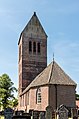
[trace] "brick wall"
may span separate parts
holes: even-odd
[[[27,110],[28,113],[29,109],[32,109],[41,111],[45,111],[45,108],[49,105],[51,105],[53,107],[53,111],[54,110],[62,104],[63,104],[68,107],[72,107],[71,108],[76,106],[75,97],[75,88],[74,86],[70,86],[66,85],[68,86],[62,85],[56,85],[57,86],[56,88],[55,85],[50,85],[51,86],[44,86],[40,87],[41,91],[41,103],[37,103],[36,101],[37,97],[36,99],[36,94],[37,88],[33,88],[31,89],[23,95],[22,96],[20,99],[21,106],[20,109]],[[55,89],[57,88],[57,90]],[[57,93],[55,92],[57,91]],[[57,95],[57,98],[56,96]]]
[[[42,40],[42,38],[37,38],[39,37],[34,38],[34,36],[30,37],[26,37],[26,34],[28,33],[23,33],[22,38],[22,39],[19,43],[19,48],[21,45],[21,55],[18,55],[22,57],[18,59],[20,59],[19,62],[19,75],[22,74],[22,75],[19,79],[20,84],[19,87],[21,91],[19,92],[22,92],[35,77],[46,68],[47,64],[47,40],[44,36]],[[40,45],[40,53],[33,53],[33,50],[30,54],[29,51],[29,41],[31,41],[33,45],[33,42],[36,42],[36,45],[39,41]],[[37,45],[36,46],[37,48]]]
[[[30,89],[29,94],[29,105],[27,105],[27,110],[32,109],[41,111],[45,111],[46,106],[47,108],[48,102],[48,86],[43,86],[45,87],[41,87],[41,103],[37,104],[39,103],[36,103],[36,94],[37,88],[33,89]]]
[[[46,68],[47,64],[47,36],[37,17],[35,14],[34,14],[22,32],[20,36],[18,44],[19,50],[18,66],[19,68],[18,72],[19,76],[18,79],[19,77],[19,97],[20,95],[23,91],[30,83],[36,76]],[[29,44],[30,40],[32,44],[32,52],[29,52]],[[36,45],[36,50],[35,54],[33,51],[34,51],[34,47],[33,45],[35,41]],[[40,54],[38,51],[38,43],[40,43]]]
[[[58,101],[58,106],[62,103],[68,107],[75,107],[76,106],[75,97],[75,86],[68,86],[62,85],[64,86],[60,85],[62,86],[58,85],[58,92],[57,90],[58,94],[58,98],[59,97],[57,101]]]
[[[66,86],[66,85],[57,85],[57,87],[55,87],[55,85],[52,85],[50,86],[50,103],[52,105],[53,109],[56,109],[56,100],[57,100],[57,107],[62,104],[66,105],[67,107],[75,107],[77,105],[75,104],[75,86],[69,86],[69,85]],[[56,90],[57,90],[57,93],[56,93]],[[57,95],[57,97],[56,96]],[[56,89],[57,88],[57,89]],[[57,98],[57,99],[56,99]]]

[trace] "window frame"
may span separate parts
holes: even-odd
[[[36,91],[36,104],[40,104],[42,99],[41,94],[41,88],[38,88]]]

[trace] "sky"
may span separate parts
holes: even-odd
[[[18,42],[20,35],[20,34],[32,16],[35,11],[44,29],[48,36],[47,44],[48,44],[47,50],[47,54],[48,60],[47,59],[48,65],[53,59],[53,52],[54,54],[54,58],[55,60],[63,69],[77,84],[77,88],[76,90],[79,95],[79,0],[0,0],[0,76],[5,73],[8,74],[14,83],[15,87],[18,88]]]

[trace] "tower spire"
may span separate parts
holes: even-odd
[[[53,54],[53,64],[54,62],[54,52]]]
[[[50,82],[52,76],[54,65],[54,52],[53,54],[53,59],[52,63],[51,67],[52,65],[50,75],[48,82]]]
[[[34,12],[34,16],[36,16],[36,12]]]
[[[36,13],[35,11],[31,18],[22,32],[21,36],[19,40],[18,47],[19,45],[19,59],[20,57],[19,61],[18,66],[19,64],[19,87],[20,93],[19,93],[20,95],[31,82],[34,78],[46,68],[47,64],[47,44],[46,46],[47,42],[47,36],[38,18],[36,14]],[[26,45],[27,43],[28,45],[28,46]],[[39,39],[40,36],[40,41]],[[39,59],[41,60],[36,60]],[[42,45],[41,43],[42,41]],[[44,56],[43,54],[44,52]],[[26,52],[27,51],[29,52]]]

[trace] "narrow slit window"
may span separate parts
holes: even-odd
[[[40,52],[40,43],[38,43],[38,50],[37,48],[39,54]]]
[[[36,42],[33,42],[33,52],[36,53]]]
[[[29,52],[32,52],[32,43],[33,42],[29,41]]]

